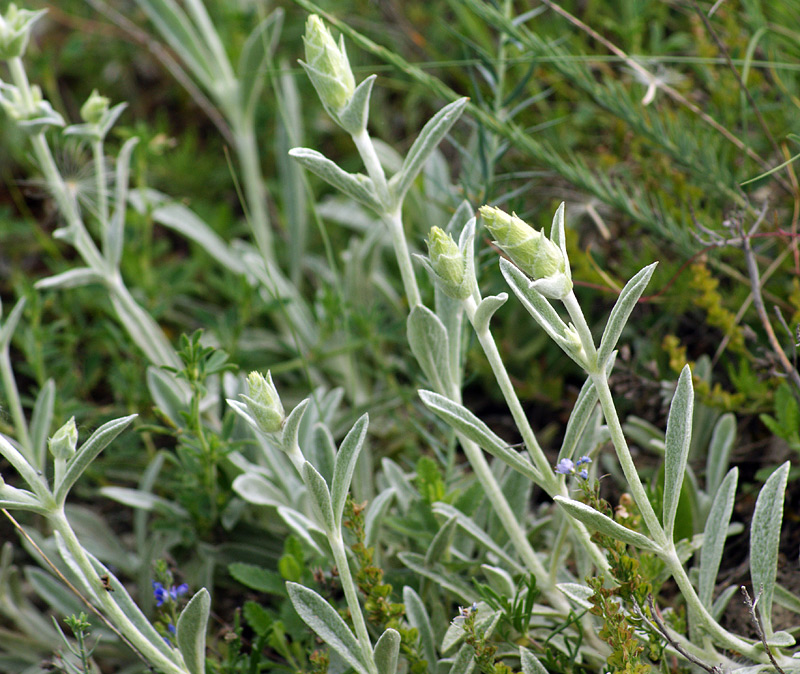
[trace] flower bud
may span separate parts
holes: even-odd
[[[19,10],[12,2],[4,15],[0,13],[0,60],[9,60],[23,56],[27,47],[32,25],[46,10],[33,11],[29,10]]]
[[[250,414],[256,421],[260,429],[266,433],[277,432],[282,426],[285,416],[284,410],[279,396],[271,378],[269,371],[266,377],[255,371],[248,375],[248,395],[240,396],[244,401]]]
[[[464,278],[464,269],[465,265],[463,256],[457,245],[451,236],[435,225],[430,231],[427,243],[431,267],[442,280],[452,285],[460,285]]]
[[[102,122],[104,116],[107,112],[110,104],[110,99],[104,96],[99,95],[98,91],[94,89],[89,97],[80,109],[80,116],[87,124],[98,125]]]
[[[512,260],[520,269],[534,279],[546,278],[565,272],[566,262],[561,249],[541,232],[533,228],[514,214],[510,215],[495,207],[483,206],[479,209],[486,226],[495,238],[497,244]]]
[[[355,80],[346,53],[342,36],[338,45],[318,15],[310,15],[307,21],[304,38],[306,63],[301,62],[307,73],[321,101],[326,107],[335,112],[342,110],[350,100],[355,90]]]
[[[76,449],[78,434],[73,416],[69,421],[62,426],[48,441],[48,448],[53,457],[58,460],[67,460],[73,456]]]

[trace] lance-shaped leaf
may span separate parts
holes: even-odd
[[[456,517],[452,517],[443,524],[435,535],[429,546],[425,556],[425,564],[432,565],[439,560],[446,559],[449,554],[449,549],[452,544],[457,524]]]
[[[715,425],[709,446],[706,467],[706,493],[711,495],[716,493],[728,468],[730,454],[736,438],[736,419],[732,413],[723,414]]]
[[[486,297],[482,299],[478,305],[471,322],[476,332],[480,333],[484,332],[488,329],[489,323],[493,315],[500,307],[504,305],[508,298],[507,293],[499,293],[501,294]]]
[[[66,470],[60,482],[55,485],[55,497],[56,503],[63,503],[69,491],[80,476],[101,451],[117,437],[133,420],[138,415],[134,414],[109,421],[96,430],[81,446],[67,463]]]
[[[449,392],[452,387],[453,378],[450,370],[449,347],[449,340],[446,328],[440,319],[429,309],[422,305],[417,305],[411,311],[407,320],[407,337],[411,350],[420,366],[433,387],[442,392]]]
[[[325,480],[315,468],[307,460],[303,465],[303,478],[311,496],[315,512],[321,523],[328,533],[331,534],[336,530],[332,505],[331,498],[328,486]]]
[[[389,627],[381,636],[375,646],[373,656],[378,672],[393,673],[397,671],[397,667],[400,644],[401,640],[399,632]]]
[[[237,68],[237,75],[241,105],[245,115],[252,115],[256,102],[262,91],[267,65],[277,45],[283,22],[284,12],[280,7],[273,11],[255,27],[248,37],[242,49]]]
[[[344,129],[349,133],[354,135],[363,131],[366,127],[369,115],[369,103],[373,86],[377,75],[371,75],[361,82],[356,88],[347,104],[338,114],[328,110],[340,125]]]
[[[718,489],[709,513],[704,530],[703,543],[700,555],[700,567],[698,591],[699,598],[703,605],[710,611],[713,605],[713,593],[733,508],[738,477],[738,470],[735,466],[729,472]]]
[[[289,155],[298,161],[307,169],[318,176],[343,193],[380,214],[383,210],[372,180],[362,174],[352,174],[343,170],[335,163],[318,152],[307,148],[295,148],[289,151]]]
[[[103,281],[103,276],[94,270],[88,267],[78,267],[40,280],[35,283],[35,288],[39,290],[60,289],[69,289],[76,288],[95,283],[99,283]]]
[[[0,329],[0,349],[8,349],[11,339],[22,315],[26,301],[25,297],[19,299],[5,321]],[[2,306],[0,303],[0,317],[2,314]]]
[[[430,391],[420,390],[419,395],[425,405],[438,416],[448,423],[453,429],[475,442],[483,449],[538,484],[542,478],[531,462],[518,452],[513,449],[489,429],[487,425],[463,406],[441,395]]]
[[[598,401],[598,396],[591,378],[587,378],[579,394],[569,418],[561,448],[558,455],[558,460],[565,458],[572,458],[576,447]]]
[[[533,287],[533,282],[520,270],[513,264],[505,259],[500,259],[500,265],[501,271],[508,284],[528,312],[554,341],[563,349],[566,354],[582,367],[587,367],[578,336],[573,327],[567,326],[546,298]]]
[[[659,546],[649,538],[625,527],[586,504],[561,496],[555,496],[554,500],[571,516],[587,525],[591,529],[609,536],[615,539],[638,548],[655,552],[660,552]]]
[[[129,177],[132,152],[140,139],[134,137],[126,141],[117,157],[115,183],[115,199],[116,207],[109,223],[103,223],[102,238],[102,247],[104,256],[111,269],[118,268],[121,258],[124,240],[124,227],[127,205],[127,194],[129,186]]]
[[[0,508],[11,510],[15,509],[20,510],[27,510],[46,515],[50,513],[50,509],[44,506],[36,495],[29,491],[16,488],[4,483],[0,487]]]
[[[336,455],[332,481],[331,496],[335,530],[340,529],[342,515],[357,459],[363,446],[369,422],[368,414],[363,414],[357,421],[342,442]]]
[[[300,425],[306,410],[310,402],[310,398],[306,398],[297,405],[289,414],[284,421],[283,428],[281,432],[281,443],[284,448],[289,448],[299,443],[298,440]]]
[[[428,613],[419,595],[410,586],[404,586],[402,595],[408,621],[418,632],[422,653],[428,664],[428,671],[433,673],[437,661],[435,645],[435,636]]]
[[[192,598],[185,607],[179,616],[176,627],[176,638],[179,649],[190,674],[204,674],[205,668],[206,631],[210,607],[210,597],[208,591],[202,587]]]
[[[374,545],[376,539],[385,513],[396,493],[395,488],[390,486],[379,493],[369,504],[365,518],[364,523],[365,538],[364,542],[369,547]]]
[[[540,662],[532,652],[524,647],[520,647],[520,657],[522,670],[522,674],[548,674],[547,670]]]
[[[671,403],[666,432],[665,449],[665,479],[663,499],[663,523],[667,539],[672,542],[676,514],[681,492],[691,440],[691,432],[693,408],[693,389],[689,367],[685,366],[682,371]]]
[[[30,428],[34,465],[40,470],[44,471],[47,448],[47,442],[53,417],[55,397],[55,381],[49,378],[37,396],[31,419]]]
[[[401,169],[390,181],[390,187],[396,200],[401,201],[428,158],[461,115],[469,99],[461,98],[449,104],[443,108],[426,123],[404,159]]]
[[[624,287],[611,313],[602,337],[598,351],[598,365],[602,367],[615,348],[621,333],[625,326],[632,311],[649,281],[657,263],[652,263],[638,272]]]
[[[343,620],[331,605],[317,593],[297,583],[287,582],[287,590],[295,610],[304,622],[326,643],[360,674],[370,674],[357,640]]]
[[[768,639],[772,636],[771,614],[777,570],[778,555],[785,493],[790,465],[788,461],[773,472],[759,493],[756,504],[751,525],[750,547],[751,576],[754,594],[760,594],[758,608],[762,621],[765,634]]]

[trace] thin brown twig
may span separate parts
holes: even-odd
[[[750,231],[746,234],[741,230],[742,249],[744,253],[753,300],[753,304],[759,317],[773,351],[780,362],[786,374],[799,389],[800,387],[800,375],[789,360],[775,334],[770,321],[763,301],[759,271],[751,243],[751,239],[766,215],[767,209],[766,203]]]
[[[672,87],[665,83],[660,83],[658,88],[675,101],[687,108],[706,123],[717,131],[766,170],[773,168],[754,151],[730,131]],[[600,43],[626,63],[626,65],[642,76],[647,81],[654,80],[654,75],[625,52],[575,16],[551,0],[541,0],[541,2],[565,18]],[[778,181],[784,189],[791,193],[791,187],[778,177]]]
[[[770,648],[767,643],[761,620],[758,612],[756,609],[756,605],[763,591],[763,585],[757,595],[755,601],[752,601],[744,585],[739,588],[744,596],[744,602],[747,606],[757,632],[765,651],[776,670],[781,674],[785,674],[784,670],[779,666]]]

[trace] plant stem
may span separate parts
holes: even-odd
[[[97,213],[101,226],[104,230],[110,226],[108,208],[108,195],[105,159],[102,140],[96,139],[92,144],[92,149],[94,162],[95,180],[97,195]]]
[[[362,129],[361,131],[351,136],[367,171],[368,175],[373,182],[377,192],[379,199],[387,213],[394,211],[396,206],[392,201],[388,187],[384,171],[381,165],[372,141],[366,129]]]
[[[385,214],[383,218],[389,228],[406,295],[411,308],[422,304],[420,292],[416,279],[405,235],[401,214],[399,209]]]
[[[341,583],[350,612],[364,660],[372,674],[379,674],[375,663],[370,640],[366,625],[358,599],[356,586],[351,573],[343,540],[340,531],[327,531]]]
[[[112,623],[151,665],[167,674],[187,674],[187,670],[182,662],[171,659],[142,634],[136,626],[111,597],[111,593],[106,591],[93,565],[77,538],[61,508],[50,515],[49,519],[53,527],[62,537],[66,546],[83,575],[83,579],[92,591],[105,615]],[[176,651],[176,656],[180,657]]]

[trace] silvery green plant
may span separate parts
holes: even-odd
[[[355,635],[334,608],[315,591],[297,583],[287,583],[287,589],[292,603],[300,617],[344,659],[358,674],[379,674],[396,671],[400,645],[400,634],[391,627],[385,630],[373,647],[358,598],[358,589],[351,572],[342,529],[342,518],[357,461],[365,442],[369,420],[366,414],[359,418],[344,438],[335,454],[331,480],[327,480],[304,455],[299,443],[299,427],[312,399],[304,399],[287,416],[269,372],[266,377],[254,371],[248,378],[248,393],[240,395],[241,401],[229,399],[228,404],[258,433],[267,437],[271,444],[287,455],[302,480],[313,510],[313,527],[323,532],[337,567],[341,584],[355,629]]]
[[[658,557],[675,580],[688,606],[690,635],[665,634],[679,654],[734,669],[738,665],[716,649],[738,652],[756,664],[770,661],[762,645],[723,628],[711,598],[731,517],[737,473],[733,467],[719,486],[708,509],[697,578],[694,583],[684,565],[701,543],[690,545],[674,540],[675,521],[686,468],[691,436],[693,400],[691,373],[684,368],[672,402],[664,445],[665,477],[660,514],[653,507],[631,456],[608,383],[617,342],[656,265],[645,267],[628,282],[614,307],[597,347],[574,292],[566,245],[563,203],[556,212],[549,238],[517,217],[490,206],[481,207],[482,220],[508,258],[500,261],[501,273],[523,306],[557,344],[587,375],[559,452],[558,469],[554,471],[531,429],[488,326],[492,315],[509,299],[506,293],[482,299],[474,272],[473,249],[476,222],[465,205],[457,211],[446,229],[433,228],[428,237],[429,257],[420,259],[433,278],[437,290],[435,311],[422,304],[402,224],[402,200],[408,185],[463,110],[465,101],[456,101],[443,109],[424,127],[397,174],[387,180],[366,130],[369,94],[375,78],[371,76],[355,87],[342,40],[337,43],[316,15],[309,18],[306,33],[306,69],[328,113],[352,137],[368,174],[349,174],[315,150],[296,149],[289,153],[306,167],[351,198],[373,210],[390,231],[409,304],[408,336],[411,349],[434,390],[419,392],[425,405],[453,427],[472,467],[516,550],[554,608],[564,611],[566,596],[585,608],[591,591],[578,582],[558,583],[560,556],[553,553],[548,570],[529,546],[522,526],[510,509],[478,446],[543,488],[567,515],[562,522],[583,568],[607,573],[609,561],[588,535],[593,530]],[[755,588],[761,588],[759,604],[769,649],[791,648],[795,641],[787,632],[773,632],[770,617],[774,594],[783,498],[789,469],[788,463],[777,469],[761,490],[751,530],[752,579]],[[634,501],[641,512],[647,533],[635,532],[570,496],[566,478],[571,475],[583,480],[585,468],[577,474],[575,460],[587,463],[582,450],[590,433],[592,450],[611,440]],[[525,445],[524,453],[513,450],[461,404],[461,316],[468,319],[487,357]],[[776,657],[785,668],[797,662],[780,649]],[[596,654],[605,652],[590,629],[588,639]],[[566,323],[551,302],[559,302],[570,320]],[[525,671],[533,671],[529,654],[523,656]]]

